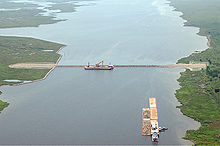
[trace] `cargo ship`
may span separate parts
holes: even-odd
[[[87,66],[84,66],[84,69],[87,70],[113,70],[114,68],[114,66],[112,65],[103,65],[104,60],[103,62],[103,60],[98,63],[94,65],[90,65],[89,62]]]

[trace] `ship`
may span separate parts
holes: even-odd
[[[87,70],[113,70],[114,68],[114,66],[112,65],[103,65],[104,60],[103,62],[103,60],[98,63],[94,65],[90,65],[89,62],[87,66],[84,66],[84,69]]]

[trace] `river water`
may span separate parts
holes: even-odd
[[[183,115],[175,106],[179,105],[175,97],[175,90],[179,88],[177,80],[180,75],[180,69],[146,68],[118,68],[112,71],[85,71],[81,68],[56,68],[46,80],[25,85],[12,87],[4,86],[0,88],[3,93],[1,96],[2,100],[9,102],[10,106],[0,114],[0,144],[152,144],[149,137],[141,137],[141,108],[148,106],[148,97],[151,96],[157,97],[157,101],[160,126],[166,126],[170,130],[160,134],[160,140],[159,144],[191,144],[191,142],[181,139],[184,135],[187,129],[199,128],[199,124],[193,120]],[[169,6],[165,0],[129,0],[125,2],[124,0],[99,0],[101,1],[85,2],[89,5],[77,8],[77,12],[71,13],[62,13],[58,14],[57,18],[63,18],[69,20],[54,24],[44,25],[34,28],[20,28],[0,29],[0,34],[5,35],[28,36],[62,43],[68,45],[60,53],[64,56],[59,64],[86,64],[87,62],[94,63],[103,58],[106,63],[119,64],[169,64],[174,63],[180,58],[188,55],[196,50],[203,50],[207,48],[207,38],[196,35],[198,28],[188,27],[183,27],[184,20],[179,17],[182,13],[174,11],[174,8]]]

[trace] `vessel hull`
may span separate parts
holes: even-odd
[[[87,70],[113,70],[115,68],[113,67],[91,67],[85,66],[84,69]]]

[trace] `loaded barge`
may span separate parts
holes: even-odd
[[[164,127],[159,127],[158,122],[158,115],[157,111],[156,98],[154,97],[150,97],[149,100],[149,108],[143,108],[142,111],[142,136],[151,136],[152,142],[158,142],[159,140],[159,132],[165,132],[163,131],[168,130],[168,128]]]
[[[84,69],[87,70],[113,70],[114,68],[114,66],[112,65],[103,65],[104,60],[103,62],[103,60],[98,63],[94,65],[90,65],[89,62],[87,66],[84,66]]]
[[[154,97],[150,97],[149,100],[149,108],[143,108],[142,111],[142,135],[145,136],[150,136],[152,137],[152,141],[154,142],[158,142],[159,138],[159,134],[158,117],[157,113],[156,98]]]

